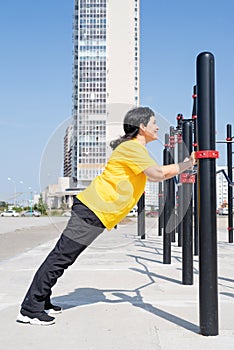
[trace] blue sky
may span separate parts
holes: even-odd
[[[42,0],[37,2],[29,0],[0,1],[0,40],[1,44],[0,67],[0,142],[1,150],[0,199],[8,198],[13,194],[14,188],[12,181],[7,180],[8,176],[15,180],[17,192],[26,192],[30,186],[35,192],[40,190],[39,177],[42,154],[51,137],[61,124],[70,117],[72,108],[72,30],[73,0]],[[196,57],[200,52],[209,51],[215,55],[216,75],[216,113],[217,139],[225,139],[226,124],[233,121],[232,102],[234,86],[234,4],[232,0],[215,1],[209,0],[199,0],[195,2],[182,0],[141,0],[141,104],[150,106],[166,118],[172,125],[176,124],[175,118],[178,113],[182,113],[187,117],[191,117],[192,103],[192,91],[195,80]],[[225,164],[225,147],[217,146],[221,153],[220,163]]]

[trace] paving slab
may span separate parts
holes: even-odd
[[[182,274],[181,249],[176,243],[172,243],[172,263],[168,265],[163,264],[163,252],[162,237],[157,236],[157,218],[146,218],[147,232],[145,240],[140,240],[137,236],[135,219],[124,225],[119,225],[117,230],[105,231],[90,247],[86,249],[72,266],[64,274],[53,289],[53,301],[63,307],[63,313],[56,316],[55,325],[45,327],[25,325],[16,322],[17,313],[27,288],[37,268],[56,243],[57,237],[48,240],[7,259],[0,260],[0,311],[1,319],[0,326],[1,348],[9,350],[50,349],[113,350],[151,350],[200,349],[225,350],[234,348],[234,245],[227,242],[226,217],[218,220],[218,254],[219,328],[219,336],[203,337],[199,332],[199,282],[198,257],[194,256],[194,285],[185,287],[181,282]],[[44,228],[37,226],[38,232]]]

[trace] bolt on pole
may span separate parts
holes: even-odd
[[[215,67],[214,56],[208,52],[202,52],[197,57],[197,107],[198,139],[198,154],[200,154],[198,161],[198,193],[199,201],[198,205],[199,225],[199,250],[200,254],[199,261],[199,288],[200,330],[202,335],[209,336],[213,336],[218,335],[218,303],[217,280],[217,239],[216,204],[216,159],[212,157],[216,146],[215,137],[215,102],[214,71]]]

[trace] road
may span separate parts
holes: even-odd
[[[38,218],[30,217],[8,217],[0,217],[0,260],[8,259],[33,248],[59,236],[68,221],[68,217],[42,217]]]

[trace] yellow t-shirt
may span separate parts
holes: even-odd
[[[137,203],[144,191],[146,182],[146,175],[142,172],[151,166],[156,165],[156,162],[150,156],[147,149],[135,139],[121,143],[113,152],[102,174],[96,177],[86,189],[78,194],[77,198],[93,211],[105,226],[107,229],[111,229],[122,220]]]

